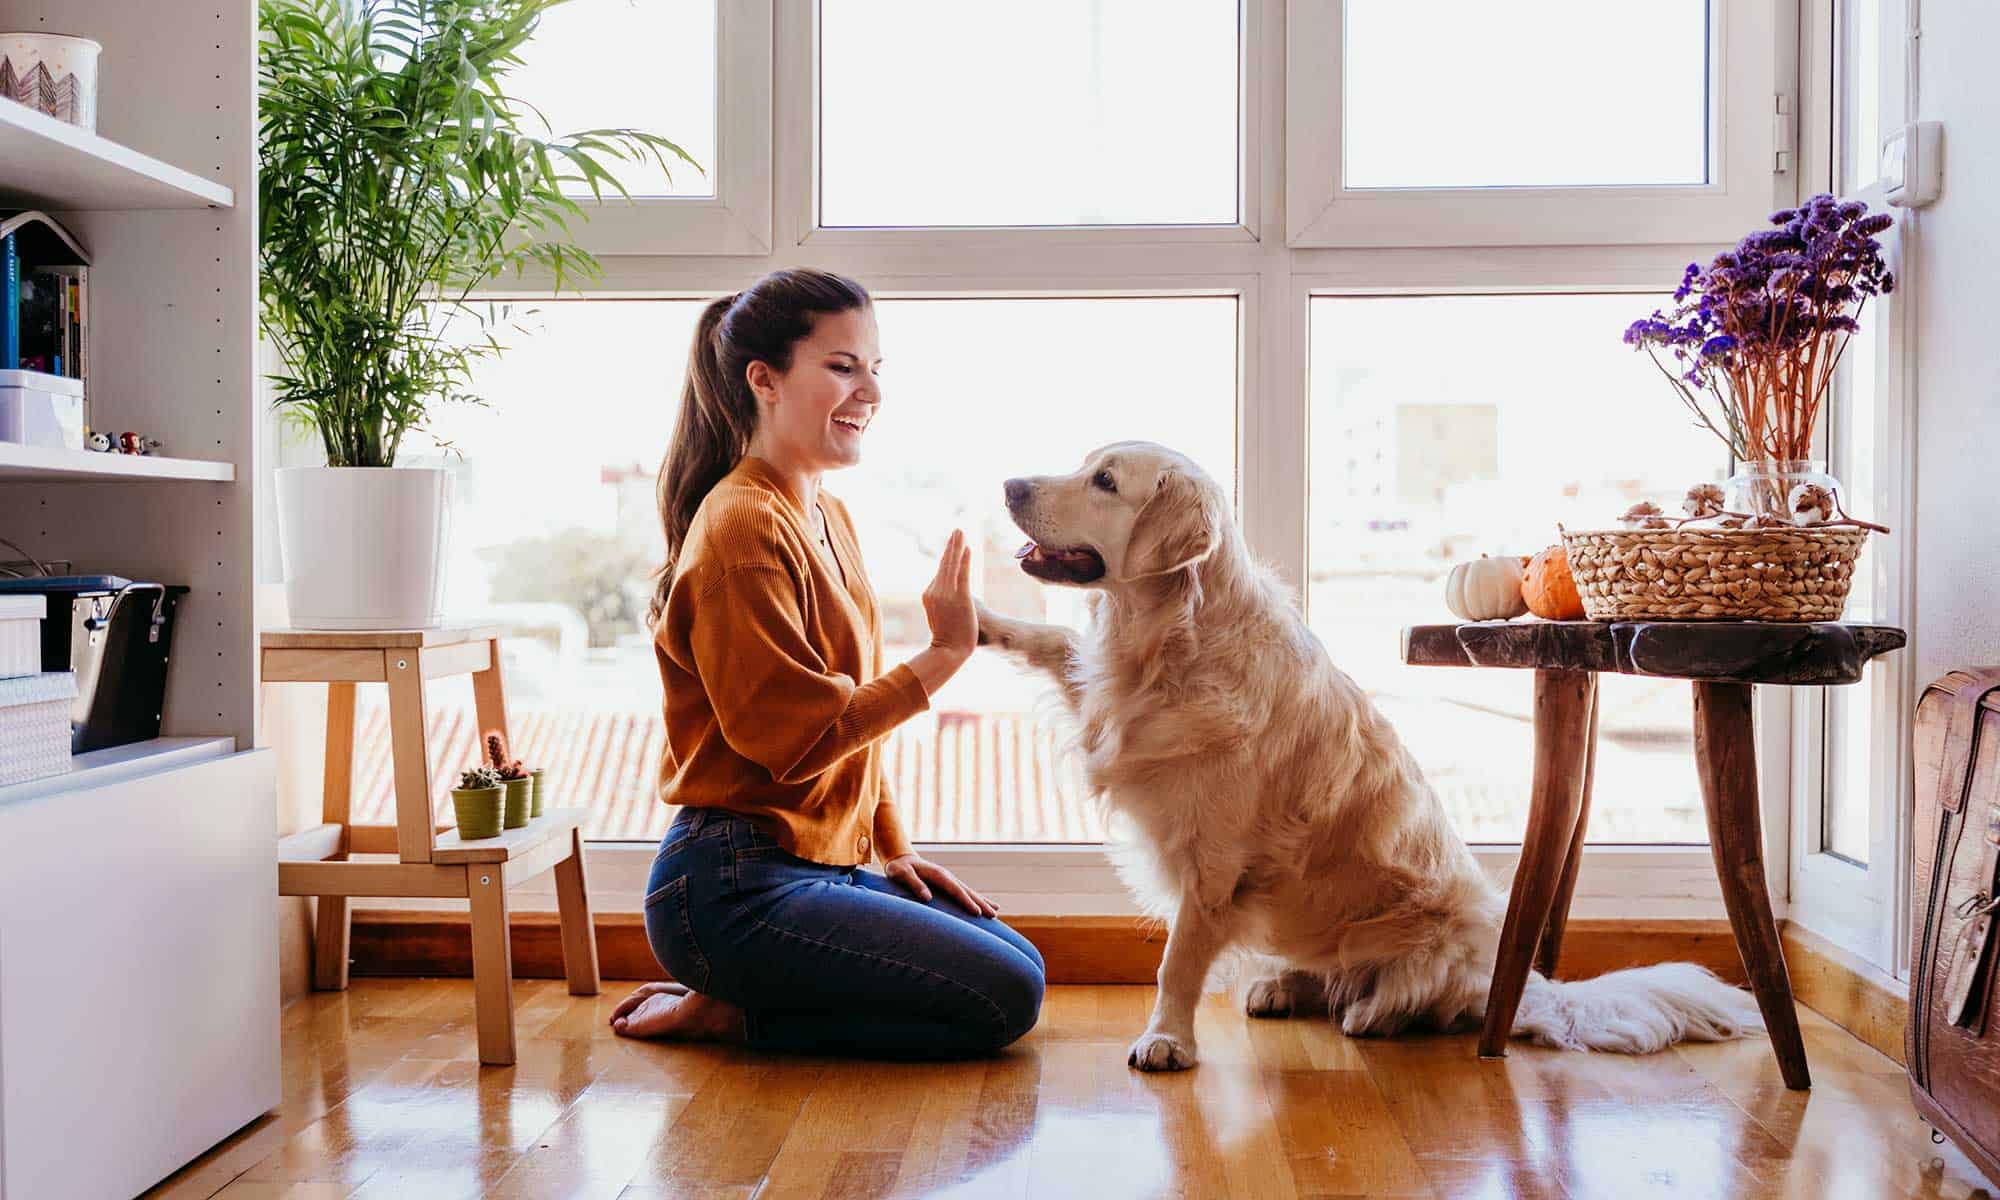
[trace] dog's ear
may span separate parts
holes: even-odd
[[[1125,556],[1123,576],[1128,579],[1165,575],[1198,565],[1214,551],[1220,537],[1219,522],[1226,519],[1195,482],[1176,470],[1163,474],[1154,493],[1135,519],[1133,534]]]

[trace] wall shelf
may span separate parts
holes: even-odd
[[[114,478],[192,480],[227,482],[235,480],[235,465],[227,462],[82,451],[0,442],[0,482],[81,482]]]
[[[223,208],[234,206],[232,189],[11,101],[0,101],[0,207],[37,208],[53,212]]]
[[[0,808],[25,800],[77,792],[160,774],[235,754],[235,738],[166,737],[109,748],[74,756],[71,771],[0,787]]]

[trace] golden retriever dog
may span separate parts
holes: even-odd
[[[1482,1017],[1505,908],[1396,732],[1308,630],[1287,588],[1249,555],[1222,489],[1186,457],[1150,443],[1119,443],[1094,452],[1075,474],[1008,480],[1005,503],[1029,541],[1020,566],[1042,582],[1093,589],[1091,626],[1083,633],[980,611],[981,640],[1051,675],[1078,722],[1087,780],[1122,828],[1119,868],[1146,908],[1170,922],[1155,1010],[1127,1060],[1142,1071],[1187,1069],[1198,1061],[1193,1015],[1212,965],[1225,949],[1247,950],[1279,964],[1247,989],[1251,1016],[1331,1013],[1349,1035],[1392,1034],[1412,1024],[1451,1029]],[[1513,1031],[1549,1045],[1647,1054],[1684,1039],[1721,1040],[1763,1028],[1754,999],[1692,964],[1662,964],[1569,983],[1530,977]]]

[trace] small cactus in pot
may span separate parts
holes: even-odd
[[[505,828],[519,828],[525,826],[531,818],[533,780],[528,770],[520,760],[509,755],[504,735],[495,730],[485,734],[484,743],[488,763],[497,774],[505,791]]]
[[[504,788],[499,774],[487,766],[481,765],[466,769],[461,775],[458,785],[451,790],[459,837],[468,840],[497,836],[501,832],[504,806]]]

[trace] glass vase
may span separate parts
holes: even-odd
[[[1822,460],[1758,460],[1738,463],[1736,472],[1724,482],[1724,507],[1728,512],[1741,515],[1775,517],[1792,524],[1793,518],[1790,497],[1794,488],[1803,483],[1825,488],[1833,495],[1836,508],[1830,516],[1837,516],[1844,506],[1844,495],[1838,481],[1825,471]]]

